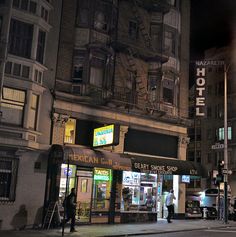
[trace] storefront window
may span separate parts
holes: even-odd
[[[65,143],[74,144],[75,142],[75,133],[76,125],[76,121],[75,119],[71,119],[71,118],[66,122],[65,126],[65,130],[64,141]]]
[[[155,174],[141,173],[126,171],[124,171],[123,174],[122,200],[121,209],[123,211],[133,211],[131,210],[139,211],[143,211],[156,212],[157,189],[157,175]]]
[[[61,167],[61,174],[60,185],[59,200],[62,204],[65,197],[66,191],[67,173],[67,164],[62,164]],[[70,190],[75,187],[75,182],[76,170],[76,166],[74,165],[69,165],[68,174],[68,189],[67,191],[69,195]]]
[[[95,211],[98,210],[108,210],[109,208],[110,196],[111,188],[112,174],[110,169],[95,168],[94,171],[94,177],[93,196],[93,208]]]

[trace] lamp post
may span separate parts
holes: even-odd
[[[226,65],[226,62],[224,65],[224,223],[227,224],[228,222],[228,133],[227,116],[227,75],[229,68],[230,65]]]

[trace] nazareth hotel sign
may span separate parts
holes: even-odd
[[[207,67],[210,66],[222,66],[224,65],[224,61],[209,60],[205,60],[203,61],[197,61],[195,62],[196,70],[196,86],[195,91],[196,95],[195,100],[195,105],[196,117],[205,117],[206,115],[206,77]]]

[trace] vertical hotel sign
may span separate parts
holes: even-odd
[[[196,95],[195,104],[196,117],[205,117],[206,115],[206,77],[207,67],[218,66],[222,66],[224,65],[224,61],[209,60],[206,60],[202,61],[196,61],[195,65],[196,69],[196,86],[195,91]]]

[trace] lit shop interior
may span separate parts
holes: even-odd
[[[110,204],[109,202],[111,189],[112,173],[110,169],[97,168],[91,169],[87,169],[77,168],[76,165],[69,165],[68,182],[68,189],[67,193],[69,193],[72,188],[76,188],[76,200],[77,204],[76,219],[79,222],[83,223],[87,223],[91,222],[91,211],[96,212],[103,211],[101,212],[107,211],[108,213]],[[60,203],[63,203],[65,196],[66,191],[67,169],[67,164],[62,164],[61,169],[60,192]]]
[[[190,176],[165,174],[146,173],[139,171],[127,171],[132,169],[131,163],[129,169],[117,170],[114,176],[114,171],[112,166],[107,167],[96,165],[89,162],[82,164],[80,160],[69,165],[69,170],[67,164],[62,164],[61,167],[60,192],[59,190],[60,203],[62,203],[65,197],[65,193],[69,193],[72,187],[76,189],[77,204],[76,219],[78,223],[108,223],[110,213],[114,211],[115,222],[120,222],[155,221],[159,218],[166,217],[167,211],[164,202],[166,196],[170,189],[174,189],[177,196],[179,191],[179,184],[190,182]],[[94,129],[93,138],[93,147],[97,147],[106,145],[117,144],[118,140],[119,129],[112,125],[101,127]],[[67,124],[65,136],[65,143],[70,144],[75,139],[74,124],[72,120]],[[119,160],[115,160],[115,153],[113,153],[113,157],[109,159],[109,164],[115,161],[122,162],[124,157]],[[78,154],[86,148],[74,148]],[[91,153],[93,157],[99,154],[95,152]],[[177,209],[178,200],[175,202]],[[90,152],[94,152],[91,148]]]
[[[129,171],[121,171],[122,181],[117,196],[121,197],[115,200],[119,202],[115,210],[125,215],[126,214],[125,220],[119,220],[122,222],[132,221],[130,215],[135,216],[135,213],[142,216],[146,213],[148,215],[152,215],[156,218],[161,218],[166,216],[167,212],[164,202],[166,196],[168,192],[173,186],[173,175],[161,175],[146,173],[141,173]],[[68,175],[68,192],[74,187],[76,188],[77,204],[76,220],[80,223],[94,223],[94,213],[100,213],[109,212],[111,187],[112,181],[112,169],[97,168],[87,169],[79,167],[75,165],[70,165]],[[66,191],[67,169],[67,164],[62,164],[61,169],[60,192],[60,202],[62,203],[64,199]],[[104,223],[106,223],[108,219],[104,219]]]

